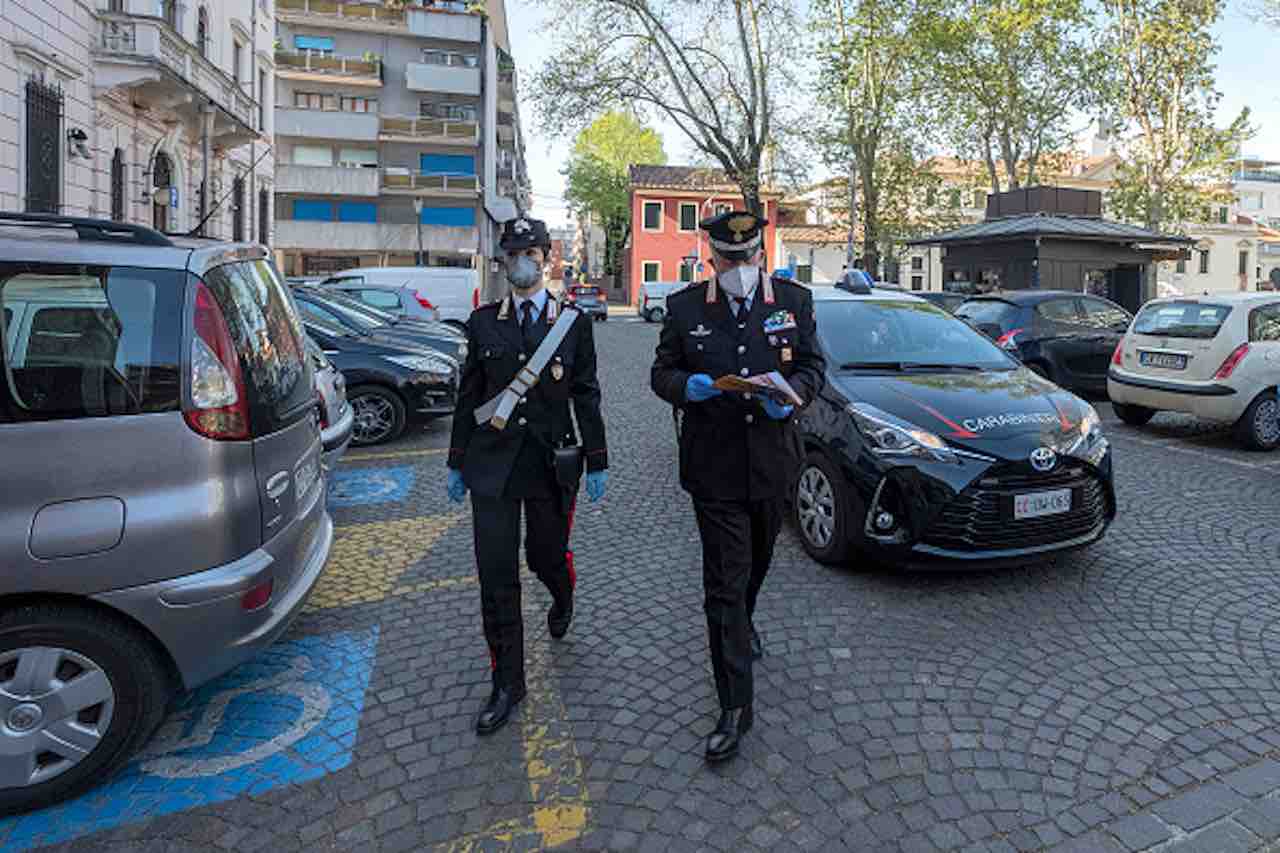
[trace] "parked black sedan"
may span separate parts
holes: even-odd
[[[956,314],[1020,359],[1032,371],[1065,388],[1082,393],[1105,395],[1109,361],[1133,318],[1122,306],[1099,297],[1066,291],[1003,291],[972,297],[955,310]]]
[[[466,337],[449,324],[400,318],[330,290],[306,287],[293,287],[292,294],[302,316],[342,327],[349,331],[394,345],[403,344],[428,348],[440,352],[461,363],[466,357]]]
[[[354,413],[352,443],[359,446],[382,443],[399,437],[410,423],[423,423],[452,414],[456,406],[460,368],[457,361],[433,349],[373,337],[303,314],[303,324],[308,334],[320,347],[327,358],[343,375],[346,385],[347,401]]]
[[[819,336],[828,361],[828,386],[798,419],[806,456],[795,490],[793,508],[804,548],[820,562],[842,562],[855,550],[884,563],[906,567],[1015,562],[1092,543],[1102,537],[1116,513],[1110,448],[1093,407],[1035,374],[963,322],[911,295],[881,289],[860,295],[816,286],[813,290]]]

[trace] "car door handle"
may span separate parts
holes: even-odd
[[[282,471],[272,476],[266,483],[266,493],[268,497],[274,500],[279,498],[288,490],[290,483],[290,476],[288,472]]]

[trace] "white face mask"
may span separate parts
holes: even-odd
[[[746,266],[739,266],[720,274],[718,278],[721,287],[729,297],[745,298],[753,293],[760,280],[760,271],[758,267],[748,265]]]
[[[513,288],[520,291],[527,291],[542,283],[541,270],[535,261],[523,254],[513,259],[509,259],[506,266],[507,277]]]

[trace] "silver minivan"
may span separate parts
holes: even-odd
[[[293,304],[262,247],[171,237],[138,226],[69,217],[0,213],[0,573],[0,815],[48,804],[80,793],[120,766],[152,735],[173,695],[211,680],[272,643],[296,616],[324,568],[334,536],[325,501],[313,367]]]

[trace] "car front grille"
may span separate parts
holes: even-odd
[[[1109,511],[1107,489],[1099,477],[1079,465],[1064,464],[1055,471],[1045,474],[1019,470],[989,473],[966,489],[948,504],[923,537],[922,545],[957,552],[1000,551],[1048,546],[1088,535],[1106,519]],[[1013,516],[1013,501],[1016,495],[1065,488],[1072,489],[1072,507],[1069,512],[1038,518],[1015,520]]]

